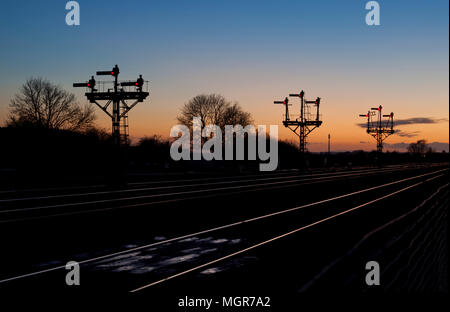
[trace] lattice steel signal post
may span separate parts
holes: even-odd
[[[102,89],[100,90],[95,88],[96,82],[93,75],[88,82],[82,83],[74,83],[72,87],[85,87],[91,90],[84,94],[90,102],[95,104],[107,114],[112,119],[112,137],[116,146],[127,146],[129,142],[128,137],[128,112],[136,105],[146,99],[150,92],[143,91],[146,82],[148,88],[148,82],[143,79],[141,74],[135,81],[127,81],[119,82],[118,77],[120,72],[119,68],[116,64],[111,71],[97,71],[95,75],[114,76],[113,82],[102,82]],[[112,83],[112,88],[105,88],[106,85]],[[127,100],[135,100],[131,104],[127,104]],[[107,101],[102,105],[98,101]],[[113,108],[109,109],[110,105]]]
[[[304,97],[304,92],[303,90],[298,94],[289,94],[290,97],[300,97],[300,113],[299,117],[294,120],[291,120],[289,112],[289,106],[292,106],[289,103],[289,99],[286,97],[284,101],[274,101],[274,104],[281,104],[285,105],[285,113],[283,123],[284,126],[288,128],[293,132],[299,137],[299,146],[301,154],[303,155],[306,149],[306,138],[311,132],[322,124],[319,113],[320,101],[321,100],[318,96],[315,101],[307,101]]]
[[[387,115],[382,115],[382,106],[371,108],[367,114],[361,114],[358,116],[367,118],[367,128],[366,132],[371,135],[376,139],[377,143],[377,154],[380,155],[383,149],[383,142],[386,138],[394,133],[394,120],[393,122],[394,114],[393,112]]]

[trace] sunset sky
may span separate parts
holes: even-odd
[[[140,74],[150,82],[150,98],[129,112],[130,133],[134,138],[156,134],[167,137],[181,106],[193,96],[203,93],[218,93],[230,100],[239,102],[244,109],[252,114],[255,124],[278,124],[280,138],[296,141],[296,137],[282,126],[283,107],[272,102],[304,89],[306,99],[321,97],[323,125],[308,137],[310,151],[326,151],[327,135],[331,133],[333,150],[375,149],[375,140],[356,124],[365,121],[357,115],[381,104],[387,113],[394,111],[400,132],[385,141],[390,144],[407,143],[423,139],[429,142],[449,143],[449,80],[448,1],[378,1],[381,8],[381,26],[365,25],[365,1],[231,1],[93,1],[79,0],[81,11],[81,26],[65,25],[65,1],[29,1],[3,2],[0,14],[0,37],[2,45],[0,52],[0,123],[4,124],[10,100],[27,78],[42,76],[76,94],[80,103],[87,103],[82,90],[72,88],[72,83],[86,80],[98,70],[110,70],[114,64],[119,64],[121,80],[134,79]],[[110,120],[97,109],[97,124],[110,130]]]

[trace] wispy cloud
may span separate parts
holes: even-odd
[[[398,129],[396,129],[395,132],[395,134],[401,137],[408,137],[406,138],[417,137],[420,133],[420,131],[416,131],[408,132]]]
[[[441,119],[436,118],[424,117],[415,117],[411,118],[394,120],[394,126],[412,125],[417,124],[435,124],[443,122],[448,122],[449,120],[445,118],[439,118]],[[408,135],[414,134],[416,131],[415,132],[411,132],[408,134],[404,132],[398,131],[400,133],[395,133],[400,136],[409,137]],[[367,122],[363,123],[358,123],[357,125],[363,128],[367,128]],[[411,135],[414,136],[416,135]]]
[[[416,117],[412,118],[395,120],[394,121],[394,125],[398,126],[402,125],[421,124],[434,124],[442,122],[448,122],[448,119],[443,118],[441,119],[432,118],[426,117]]]

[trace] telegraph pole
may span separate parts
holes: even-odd
[[[300,115],[294,120],[290,120],[289,109],[289,99],[286,97],[284,101],[274,101],[274,104],[281,104],[285,105],[285,113],[283,123],[284,126],[288,128],[293,132],[299,137],[299,148],[301,157],[300,164],[301,168],[303,169],[305,165],[306,138],[315,128],[319,127],[323,123],[320,119],[319,108],[321,99],[318,97],[313,101],[309,101],[305,100],[304,96],[304,92],[303,90],[297,94],[289,94],[290,97],[300,97]]]
[[[328,155],[330,155],[330,134],[328,134]]]

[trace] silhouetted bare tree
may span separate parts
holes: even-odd
[[[415,155],[424,155],[427,151],[427,147],[426,140],[419,140],[415,143],[411,143],[408,147],[408,152]]]
[[[238,103],[232,103],[226,100],[223,96],[216,94],[207,95],[203,94],[196,96],[187,102],[181,109],[181,114],[176,118],[179,122],[191,128],[192,126],[192,121],[193,117],[200,117],[203,127],[208,124],[212,124],[217,125],[223,129],[225,125],[241,125],[244,127],[252,123],[252,119],[250,113],[244,112]]]
[[[84,131],[92,127],[92,124],[95,118],[94,112],[92,107],[87,105],[82,107],[76,102],[75,95],[66,91],[59,86],[51,83],[47,80],[42,78],[30,78],[22,86],[19,93],[14,96],[10,103],[10,114],[6,124],[9,126],[30,126],[51,129],[61,129],[75,131]]]

